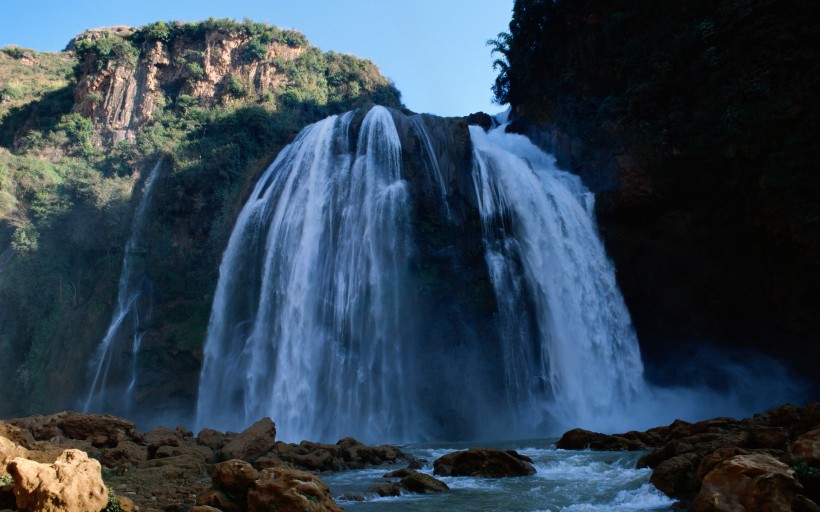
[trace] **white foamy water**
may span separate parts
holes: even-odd
[[[340,504],[348,511],[425,512],[449,511],[470,512],[486,511],[531,512],[629,512],[670,511],[674,502],[648,483],[652,470],[635,468],[635,464],[641,453],[621,452],[564,451],[551,448],[549,441],[525,442],[490,443],[484,446],[515,450],[533,459],[537,474],[526,477],[491,479],[464,477],[437,477],[451,488],[451,492],[431,495],[404,494],[398,497],[382,498],[367,490],[372,486],[387,481],[381,477],[394,467],[344,472],[323,476],[336,497],[346,494],[357,494],[365,497],[363,502],[341,500]],[[432,463],[437,457],[455,450],[466,449],[466,445],[412,445],[403,448],[408,452],[429,462],[422,471],[432,475]]]

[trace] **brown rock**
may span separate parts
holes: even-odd
[[[206,446],[214,450],[220,450],[227,442],[227,437],[224,433],[211,429],[206,428],[200,431],[197,436],[197,442],[201,445]]]
[[[198,505],[193,507],[188,511],[191,512],[224,512],[220,510],[220,509],[205,505]]]
[[[401,492],[401,489],[398,483],[394,483],[390,484],[379,484],[372,486],[368,490],[377,494],[382,497],[391,497],[400,496]]]
[[[14,490],[18,509],[24,510],[39,510],[57,512],[98,512],[108,504],[108,494],[101,477],[101,467],[98,461],[88,458],[86,454],[78,450],[66,450],[53,464],[47,465],[21,458],[14,459],[8,466],[8,470],[14,479]]]
[[[675,498],[685,498],[693,496],[697,492],[699,485],[696,475],[696,471],[700,462],[700,458],[697,454],[691,453],[686,453],[681,455],[677,455],[661,462],[654,470],[650,479],[650,483],[669,496]]]
[[[721,463],[708,473],[703,480],[700,491],[696,496],[691,511],[696,512],[742,512],[747,511],[790,512],[800,486],[793,473],[787,466],[770,456],[762,454],[737,455]]]
[[[417,472],[409,468],[402,468],[385,474],[384,473],[383,478],[402,478],[411,475]]]
[[[769,449],[784,450],[788,447],[789,441],[789,431],[783,427],[772,427],[762,426],[746,430],[746,447],[753,449]]]
[[[536,470],[531,464],[529,459],[512,450],[507,451],[485,448],[473,448],[463,451],[458,451],[447,454],[434,461],[434,474],[442,476],[474,476],[488,478],[523,476],[535,474]]]
[[[107,448],[103,449],[100,459],[101,463],[107,467],[114,468],[128,464],[133,465],[144,461],[148,459],[148,452],[146,447],[135,443],[131,441],[122,441],[114,448]]]
[[[445,492],[450,490],[449,486],[445,483],[424,473],[415,472],[402,478],[399,484],[400,487],[412,493],[421,494],[429,494]]]
[[[326,484],[316,476],[306,472],[282,468],[275,468],[262,471],[253,488],[248,492],[247,501],[249,512],[268,512],[273,509],[279,512],[342,512],[341,508],[333,501],[332,496]]]
[[[262,456],[274,448],[275,442],[276,430],[275,425],[271,419],[266,417],[258,421],[241,433],[234,439],[225,445],[221,451],[224,457],[228,459],[253,459]]]
[[[816,467],[820,467],[820,429],[816,429],[808,432],[797,438],[790,446],[789,451],[794,459]]]
[[[232,499],[226,492],[215,489],[210,489],[197,496],[196,505],[218,510],[225,512],[243,512],[246,510],[244,494],[236,499]]]
[[[604,434],[589,431],[582,429],[574,429],[564,433],[560,440],[556,444],[557,449],[574,450],[579,450],[586,449],[610,451],[625,451],[644,450],[649,447],[635,439],[628,439],[624,437]]]
[[[216,465],[212,474],[212,482],[215,487],[232,494],[245,495],[259,477],[259,472],[247,462],[236,459],[220,463]]]
[[[701,460],[698,467],[696,476],[699,481],[701,480],[719,464],[728,459],[737,455],[745,455],[751,453],[748,451],[732,445],[727,445],[729,446],[722,447],[707,455]]]

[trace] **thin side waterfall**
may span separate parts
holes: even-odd
[[[141,247],[146,213],[150,207],[153,188],[161,169],[161,160],[151,170],[142,190],[142,195],[133,216],[130,236],[126,244],[118,288],[117,302],[105,335],[98,347],[91,366],[93,373],[88,393],[82,405],[83,412],[102,412],[126,415],[131,413],[133,394],[138,381],[137,358],[144,333],[140,319],[150,314],[150,306],[140,303],[146,286],[144,269],[142,265],[143,251]]]
[[[486,133],[479,127],[470,126],[474,153],[474,179],[484,231],[485,256],[498,302],[499,328],[504,348],[505,383],[508,400],[535,423],[550,416],[567,427],[580,425],[606,430],[621,421],[630,402],[644,393],[643,369],[638,346],[629,315],[615,280],[614,270],[598,237],[593,215],[593,196],[581,183],[578,177],[556,169],[552,158],[536,147],[525,136],[504,133],[504,125]]]
[[[222,261],[207,337],[198,400],[197,425],[237,430],[266,415],[275,419],[280,438],[332,440],[354,433],[367,440],[401,440],[410,438],[414,404],[409,395],[412,363],[406,356],[401,340],[412,336],[412,297],[405,294],[405,269],[413,248],[410,235],[407,185],[401,174],[401,145],[389,110],[374,106],[363,119],[357,138],[351,137],[353,113],[334,116],[306,128],[263,174],[238,218]]]

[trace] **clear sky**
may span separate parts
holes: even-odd
[[[231,17],[241,21],[244,17],[303,32],[313,44],[321,49],[353,54],[374,61],[386,76],[392,79],[402,93],[405,105],[413,111],[449,116],[463,115],[480,110],[495,113],[504,109],[492,103],[491,87],[495,76],[487,40],[508,29],[513,0],[195,0],[72,0],[0,0],[0,47],[13,44],[41,51],[61,51],[71,38],[85,29],[117,25],[141,26],[159,20],[197,21],[202,19]]]

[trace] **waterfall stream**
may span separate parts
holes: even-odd
[[[132,218],[131,233],[125,247],[115,308],[105,335],[98,347],[91,366],[93,373],[88,393],[82,405],[83,412],[102,412],[126,416],[130,415],[133,402],[133,395],[138,379],[137,358],[144,333],[140,320],[150,313],[150,304],[143,304],[141,300],[147,285],[142,262],[142,243],[146,213],[150,208],[153,187],[160,172],[162,161],[157,161],[143,184],[142,195]]]
[[[239,216],[222,261],[205,347],[197,410],[197,426],[237,431],[265,415],[276,420],[280,439],[333,441],[349,434],[368,442],[538,434],[580,424],[601,428],[643,389],[642,363],[630,319],[595,227],[592,196],[576,177],[555,168],[553,160],[522,136],[470,127],[472,157],[466,152],[462,168],[438,161],[433,136],[421,116],[409,117],[377,106],[363,116],[353,111],[306,127],[262,175]],[[459,235],[458,242],[444,239],[443,233]]]

